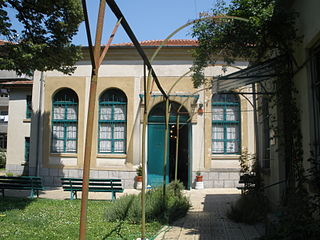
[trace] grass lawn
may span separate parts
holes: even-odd
[[[79,235],[79,221],[81,200],[59,200],[37,199],[34,200],[22,198],[0,198],[0,239],[20,240],[33,239],[51,239],[53,240],[78,239]],[[114,240],[119,239],[135,239],[140,236],[140,225],[135,225],[124,222],[108,222],[104,220],[104,210],[106,205],[111,203],[107,201],[99,201],[89,200],[88,207],[87,239],[110,239]],[[146,229],[149,239],[157,233],[163,225],[156,222],[147,224]]]

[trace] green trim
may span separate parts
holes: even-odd
[[[214,151],[214,149],[211,145],[211,150],[212,154],[224,154],[228,155],[233,154],[238,154],[240,153],[241,145],[241,121],[240,106],[240,102],[238,99],[237,102],[232,101],[232,102],[225,98],[225,102],[220,101],[218,102],[214,102],[214,98],[213,96],[212,107],[212,111],[214,114],[214,108],[218,106],[220,110],[222,106],[223,108],[223,120],[213,120],[212,118],[212,145],[213,143],[214,142],[219,143],[223,143],[223,151],[218,152]],[[214,138],[213,129],[214,127],[218,127],[223,128],[223,139],[216,139]],[[228,139],[227,136],[227,128],[230,127],[236,127],[236,128],[235,136],[239,138],[233,139]],[[227,115],[228,117],[227,110],[231,107],[234,109],[235,106],[237,108],[235,109],[236,113],[235,116],[237,120],[227,120]],[[233,143],[238,144],[236,151],[232,152],[227,151],[227,144],[229,143]]]
[[[153,115],[148,117],[150,118],[148,119],[149,123],[164,123],[165,121],[165,116],[161,116]],[[179,123],[184,124],[182,123],[187,123],[187,120],[190,118],[187,116],[180,116],[179,121]],[[175,124],[177,120],[176,121],[177,117],[178,116],[170,115],[169,123],[171,124]]]
[[[78,102],[75,100],[63,100],[65,101],[58,100],[54,100],[52,106],[52,133],[51,152],[56,153],[77,153],[77,144],[78,128],[77,124],[78,122]],[[76,137],[68,137],[68,127],[75,127],[75,130],[71,132],[72,136],[75,132]],[[63,145],[62,149],[59,149],[53,144],[57,141],[62,141]],[[67,147],[67,143],[71,143],[69,142],[74,142],[76,148],[68,149]],[[68,110],[72,108],[74,112],[75,116],[71,115],[74,119],[70,119],[70,115],[68,115]],[[59,109],[60,113],[63,117],[62,119],[58,118],[55,118],[56,114],[58,115],[59,113],[55,113],[55,109]],[[58,132],[53,129],[57,127],[62,128],[62,131]],[[60,133],[63,132],[61,137],[56,136]],[[67,99],[67,92],[63,98]]]
[[[126,100],[120,97],[116,99],[116,95],[114,96],[113,97],[114,101],[99,101],[99,110],[98,133],[98,153],[102,153],[121,154],[126,153],[126,135],[127,113],[127,104]],[[102,126],[107,127],[111,128],[110,129],[111,138],[107,138],[107,136],[104,138],[100,137],[101,133],[101,128]],[[103,114],[102,116],[101,110],[103,107],[107,107],[111,108],[111,112],[109,117],[107,113],[107,115],[109,119],[102,119]],[[119,114],[124,115],[124,119],[122,120],[117,119],[116,112],[116,105],[117,107],[122,106],[123,111],[124,112]],[[115,136],[116,132],[115,128],[117,127],[119,126],[123,127],[123,138],[116,138]],[[110,151],[106,150],[105,150],[100,147],[102,142],[110,142],[111,146],[111,147]],[[123,144],[123,149],[119,150],[115,147],[117,142],[122,142]],[[107,93],[105,97],[108,97]]]

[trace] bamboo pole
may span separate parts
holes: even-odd
[[[87,119],[86,134],[85,151],[84,155],[83,176],[83,182],[81,204],[80,226],[79,235],[79,240],[86,240],[87,222],[87,212],[88,194],[88,190],[90,170],[90,165],[92,149],[93,131],[94,113],[95,105],[96,91],[98,76],[99,67],[98,63],[100,54],[101,41],[102,35],[103,24],[105,12],[105,6],[106,4],[104,0],[101,0],[100,3],[97,24],[96,32],[95,45],[93,53],[94,60],[91,78],[89,98],[89,102]]]

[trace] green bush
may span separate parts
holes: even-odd
[[[171,182],[166,188],[166,196],[163,200],[163,187],[156,188],[149,190],[146,194],[145,202],[146,220],[148,222],[158,221],[164,223],[166,223],[174,221],[181,217],[185,216],[191,205],[189,199],[182,194],[183,185],[178,182]],[[131,223],[139,223],[141,220],[141,194],[137,195],[127,195],[120,198],[111,204],[107,206],[105,214],[107,221],[127,221]]]
[[[243,195],[237,200],[235,204],[231,205],[231,209],[227,212],[227,216],[232,220],[236,222],[240,222],[250,224],[254,224],[260,222],[261,222],[265,219],[267,214],[269,210],[269,203],[267,199],[262,193],[258,192],[250,192],[247,194]]]
[[[6,151],[4,149],[0,149],[0,168],[5,168],[6,162]]]

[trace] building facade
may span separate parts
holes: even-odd
[[[294,46],[294,51],[293,55],[296,61],[295,72],[293,79],[294,85],[297,92],[295,95],[300,121],[302,150],[303,154],[303,165],[305,170],[309,170],[312,165],[308,159],[312,158],[319,162],[320,158],[320,118],[319,120],[320,112],[319,96],[320,90],[319,86],[320,76],[320,16],[316,13],[320,6],[320,2],[316,0],[302,2],[302,1],[291,0],[284,5],[293,12],[298,12],[298,17],[296,23],[297,35],[302,37],[302,41]],[[261,164],[263,168],[263,178],[265,186],[276,184],[272,187],[265,189],[266,194],[274,205],[279,205],[285,193],[286,181],[288,177],[286,174],[286,164],[281,142],[283,137],[276,134],[274,129],[282,124],[280,118],[273,119],[269,116],[279,116],[277,107],[271,107],[275,104],[270,103],[266,97],[260,97],[259,104],[260,104],[259,119],[259,144]],[[267,88],[272,89],[272,81],[268,81],[264,84]],[[286,113],[281,113],[286,117]]]
[[[171,113],[169,121],[170,135],[168,141],[169,149],[168,153],[167,182],[174,179],[177,138],[177,112],[181,113],[179,124],[178,179],[183,182],[186,188],[193,187],[196,171],[200,171],[204,178],[204,187],[235,187],[239,180],[239,158],[243,148],[253,154],[255,150],[252,105],[247,101],[252,97],[236,93],[213,95],[211,89],[194,89],[190,69],[192,62],[191,50],[197,45],[194,40],[171,40],[161,51],[152,64],[163,88],[169,95],[171,102]],[[111,46],[100,68],[95,101],[93,137],[90,174],[90,178],[121,178],[125,188],[133,188],[137,168],[141,163],[142,140],[146,142],[148,185],[157,186],[163,173],[164,119],[164,100],[155,83],[152,87],[151,102],[149,107],[147,133],[146,139],[142,139],[144,76],[143,63],[132,44],[117,44]],[[82,177],[82,172],[85,144],[85,135],[91,70],[91,66],[86,48],[84,48],[84,58],[76,64],[76,70],[70,77],[57,72],[35,73],[32,84],[32,109],[30,129],[22,130],[23,116],[16,120],[13,116],[22,115],[22,108],[26,109],[31,89],[24,87],[24,93],[19,92],[23,88],[10,88],[8,154],[7,170],[21,175],[21,170],[27,168],[30,175],[41,175],[48,186],[60,186],[60,177]],[[208,78],[230,73],[236,69],[230,68],[224,73],[221,66],[207,68],[205,73]],[[146,41],[141,43],[146,54],[150,57],[162,41]],[[17,148],[27,136],[23,136],[25,131],[29,132],[30,141],[29,158],[27,162],[22,160],[26,150],[22,147]],[[235,67],[245,68],[247,63],[243,61],[237,61]],[[23,101],[16,101],[14,96],[22,98],[23,94],[25,106],[20,105]],[[20,139],[18,144],[13,139]]]

